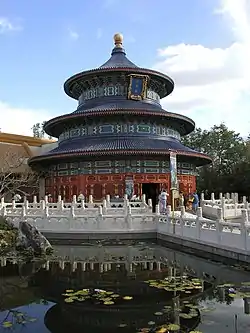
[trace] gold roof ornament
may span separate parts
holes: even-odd
[[[119,33],[116,33],[113,38],[114,38],[114,43],[116,47],[122,47],[123,41],[123,35]]]

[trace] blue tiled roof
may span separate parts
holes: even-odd
[[[74,139],[63,143],[56,148],[44,154],[43,156],[72,153],[94,152],[105,151],[128,150],[137,151],[167,151],[172,150],[190,154],[200,154],[190,148],[186,147],[180,142],[172,137],[172,139],[162,138],[149,137],[143,138],[135,136],[131,138],[124,137],[120,137],[94,138]],[[205,154],[203,159],[208,159]]]
[[[154,103],[149,100],[141,101],[136,101],[130,100],[123,98],[113,98],[113,101],[112,99],[108,97],[103,97],[105,98],[100,98],[91,100],[88,102],[78,107],[78,109],[72,113],[78,113],[86,111],[94,111],[99,110],[97,111],[106,110],[128,109],[135,109],[148,111],[163,112],[168,112],[163,109],[162,109],[161,105]]]
[[[110,59],[98,68],[127,68],[125,67],[131,68],[135,68],[139,67],[137,66],[126,57],[126,54],[124,48],[119,47],[115,47],[112,51]]]

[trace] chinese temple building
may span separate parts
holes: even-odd
[[[181,137],[190,133],[194,130],[196,124],[189,118],[179,114],[168,112],[161,107],[160,100],[170,94],[174,88],[174,81],[166,75],[157,71],[138,67],[126,57],[122,35],[117,33],[114,37],[115,46],[112,51],[110,59],[98,68],[84,71],[73,76],[65,82],[64,89],[67,95],[78,101],[78,106],[75,112],[51,119],[45,125],[45,130],[47,134],[58,138],[58,146],[51,150],[40,155],[30,158],[29,165],[34,169],[38,168],[48,171],[45,181],[46,193],[51,195],[55,199],[60,194],[64,200],[70,200],[74,194],[82,193],[86,196],[93,195],[94,200],[100,200],[106,195],[122,197],[126,192],[129,196],[145,194],[149,197],[154,197],[163,189],[169,191],[171,187],[170,167],[171,153],[177,160],[177,169],[178,189],[186,193],[196,191],[196,168],[212,162],[208,156],[184,146],[180,141]]]

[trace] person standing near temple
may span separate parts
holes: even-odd
[[[166,190],[162,190],[162,191],[159,196],[160,210],[161,213],[166,213],[167,203],[167,198],[169,194],[168,194]]]
[[[199,197],[197,193],[195,191],[193,194],[192,208],[194,212],[196,212],[199,205]]]
[[[84,201],[85,197],[82,192],[80,192],[77,198],[77,201],[80,202]]]

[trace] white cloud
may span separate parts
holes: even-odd
[[[0,34],[2,34],[12,31],[21,30],[21,26],[17,25],[12,22],[7,18],[3,17],[0,17]]]
[[[75,30],[69,29],[68,29],[68,31],[70,39],[75,41],[79,39],[79,35]]]
[[[158,50],[160,61],[155,64],[154,68],[164,72],[175,80],[175,91],[163,101],[164,107],[170,111],[174,111],[182,113],[194,119],[199,127],[208,128],[213,125],[221,122],[225,122],[227,126],[239,132],[243,135],[247,135],[250,131],[250,114],[249,110],[250,98],[250,1],[246,0],[219,0],[219,8],[216,9],[215,13],[222,16],[225,20],[234,37],[235,41],[227,47],[223,48],[209,48],[200,44],[198,45],[182,44],[174,45]]]
[[[38,110],[22,108],[16,108],[6,103],[0,101],[0,114],[5,116],[1,118],[0,131],[3,132],[18,134],[25,135],[32,135],[32,127],[35,123],[42,122],[51,118],[51,116],[48,111],[44,110]]]

